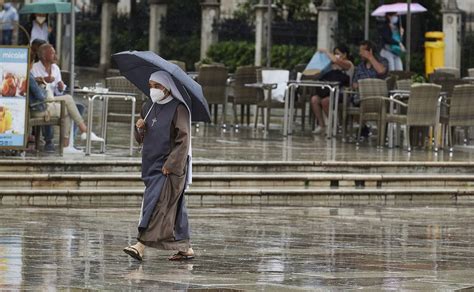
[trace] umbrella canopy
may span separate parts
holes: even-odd
[[[159,56],[153,52],[149,51],[126,51],[115,54],[112,56],[118,67],[122,75],[125,77],[146,95],[149,96],[150,89],[148,84],[150,75],[155,72],[160,70],[168,72],[172,77],[177,87],[184,99],[182,102],[186,103],[191,112],[191,120],[196,122],[200,121],[205,122],[210,122],[210,116],[209,107],[202,90],[201,86],[195,81],[185,72],[176,65],[169,62]]]
[[[373,11],[371,15],[374,16],[379,16],[383,17],[387,13],[396,13],[400,15],[402,15],[407,14],[408,10],[408,4],[406,3],[395,3],[393,4],[388,4],[379,6],[377,9]],[[413,13],[420,13],[425,12],[428,10],[426,8],[421,5],[417,3],[411,3],[410,8],[410,12]]]
[[[30,14],[37,13],[41,14],[64,13],[71,13],[71,3],[58,0],[38,0],[37,2],[29,3],[31,4],[26,4],[20,9],[19,14]]]

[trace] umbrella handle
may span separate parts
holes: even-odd
[[[148,111],[145,117],[144,116],[144,120],[145,122],[147,118],[153,108],[155,104],[153,101],[152,105]]]

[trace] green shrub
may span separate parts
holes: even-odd
[[[208,58],[215,62],[222,63],[226,65],[231,72],[234,72],[236,68],[240,66],[249,65],[254,63],[254,55],[255,45],[251,43],[245,42],[238,42],[229,41],[225,42],[220,42],[212,45],[209,50],[207,54]]]
[[[160,55],[164,58],[170,60],[177,60],[185,62],[188,70],[194,70],[194,63],[199,61],[200,55],[200,37],[194,34],[191,38],[175,37],[165,37],[160,45]]]
[[[75,39],[75,59],[78,65],[83,66],[98,66],[100,59],[100,22],[96,21],[83,21],[78,23],[77,28],[77,32]]]
[[[226,42],[220,42],[211,46],[207,54],[208,58],[215,62],[224,63],[232,73],[237,67],[241,66],[254,64],[255,52],[255,46],[253,43],[245,42],[237,42],[230,41]],[[296,65],[300,63],[308,63],[314,53],[314,48],[302,46],[282,45],[274,45],[271,54],[272,58],[271,67],[281,68],[291,70]],[[264,59],[263,61],[264,65],[266,62]]]

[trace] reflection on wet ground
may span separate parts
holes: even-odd
[[[370,139],[368,143],[364,141],[359,147],[354,143],[343,143],[340,138],[328,140],[321,136],[315,136],[308,130],[304,132],[296,132],[292,137],[284,137],[276,124],[273,129],[266,133],[262,129],[244,128],[235,129],[231,127],[225,129],[212,125],[205,126],[201,124],[200,127],[192,126],[193,160],[208,161],[222,160],[233,161],[239,161],[244,160],[249,161],[431,161],[435,162],[452,161],[460,161],[465,162],[474,160],[474,151],[470,151],[468,147],[464,147],[464,151],[456,150],[452,155],[447,151],[434,152],[427,148],[415,148],[411,153],[399,148],[390,149],[386,148],[376,148],[374,139]],[[127,124],[110,123],[108,127],[107,150],[105,154],[99,154],[99,144],[93,144],[93,154],[92,159],[99,157],[107,159],[128,158],[129,128]],[[50,154],[40,153],[42,159],[52,157],[56,158],[58,154]],[[84,156],[64,155],[66,159],[75,158],[82,159]],[[85,145],[83,141],[76,139],[76,145],[81,148]],[[140,157],[138,145],[136,145],[135,158]],[[27,156],[35,156],[37,153],[31,153]],[[96,128],[95,132],[100,133],[100,129]]]
[[[189,262],[174,263],[166,260],[170,252],[148,250],[142,265],[122,253],[122,248],[134,240],[138,209],[49,209],[43,208],[0,209],[0,290],[42,290],[67,288],[101,290],[135,290],[164,291],[168,290],[211,291],[218,289],[222,291],[257,290],[279,291],[300,290],[355,290],[363,288],[374,291],[389,290],[451,290],[474,287],[474,207],[453,205],[430,207],[412,205],[408,207],[371,206],[330,208],[322,207],[234,207],[190,208],[193,244],[198,258]]]

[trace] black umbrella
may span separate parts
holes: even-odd
[[[149,51],[127,51],[118,53],[112,56],[117,64],[121,74],[131,82],[146,95],[149,96],[150,89],[148,84],[150,75],[157,71],[164,71],[169,73],[175,83],[183,98],[182,102],[186,103],[191,112],[191,120],[195,122],[201,121],[204,122],[210,122],[210,116],[209,107],[202,90],[201,86],[176,65],[169,62],[159,56],[153,52]],[[174,96],[178,98],[179,96]]]

